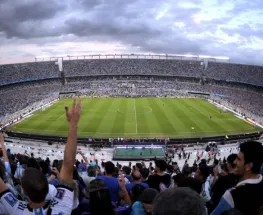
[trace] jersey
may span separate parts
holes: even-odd
[[[250,215],[259,214],[258,212],[263,204],[263,179],[261,175],[260,174],[258,179],[247,179],[238,183],[235,187],[230,189],[225,192],[218,205],[215,209],[211,214],[212,215],[218,215],[225,211],[229,210],[233,208],[239,210],[242,214],[246,215]]]
[[[18,200],[9,190],[5,191],[0,194],[1,205],[0,206],[4,206],[4,207],[8,214],[17,215],[70,215],[73,209],[74,195],[74,194],[73,190],[67,187],[63,186],[59,186],[58,185],[57,190],[55,197],[51,200],[45,202],[47,203],[41,208],[32,210],[28,205],[27,202]]]

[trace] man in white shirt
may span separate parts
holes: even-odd
[[[45,176],[38,170],[34,168],[27,168],[24,172],[21,178],[21,183],[23,192],[25,197],[27,198],[28,202],[20,201],[11,193],[6,185],[0,177],[0,194],[1,206],[5,206],[4,207],[8,214],[19,215],[28,215],[33,213],[36,215],[70,215],[73,209],[74,195],[73,189],[77,186],[73,181],[73,168],[75,160],[77,147],[77,134],[78,122],[80,117],[81,109],[81,100],[77,104],[75,99],[74,99],[71,111],[66,106],[66,116],[69,123],[69,129],[67,143],[65,147],[64,158],[61,170],[59,176],[59,184],[55,197],[50,201],[46,201],[46,197],[49,192],[49,187],[48,182]]]
[[[87,171],[87,175],[83,175],[82,178],[87,187],[88,188],[91,181],[95,179],[96,179],[96,167],[94,166],[88,166]]]

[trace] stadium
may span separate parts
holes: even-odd
[[[71,96],[83,97],[84,116],[80,124],[79,136],[85,138],[183,138],[214,137],[230,135],[246,135],[256,133],[262,129],[262,116],[261,112],[262,98],[262,68],[258,66],[249,66],[227,63],[213,62],[217,59],[203,59],[191,60],[185,57],[164,55],[133,55],[80,56],[66,61],[62,58],[36,59],[36,63],[28,63],[12,65],[1,65],[1,85],[2,99],[11,94],[10,102],[1,108],[1,125],[15,135],[31,135],[66,136],[67,132],[66,123],[61,120],[64,113],[63,107],[69,105]],[[251,70],[255,71],[253,76],[247,75]],[[253,104],[246,101],[253,98]],[[39,60],[49,60],[44,62]]]
[[[160,160],[164,161],[173,168],[171,174],[176,172],[175,165],[194,174],[194,170],[185,169],[187,162],[194,164],[205,159],[208,164],[217,158],[223,161],[230,153],[237,153],[239,144],[249,141],[257,141],[262,142],[263,120],[263,66],[233,64],[225,60],[210,57],[206,58],[197,56],[187,57],[179,55],[170,55],[114,54],[112,55],[91,55],[68,57],[37,58],[31,63],[10,64],[0,65],[0,123],[1,129],[5,134],[6,147],[14,153],[30,157],[39,157],[39,161],[47,160],[62,160],[68,135],[68,123],[65,116],[65,107],[73,108],[72,103],[72,98],[81,98],[82,104],[82,111],[78,126],[78,146],[76,159],[84,161],[91,166],[111,160],[117,162],[116,167],[120,169],[125,166],[129,166],[135,172],[143,165]],[[81,168],[76,165],[80,175],[84,174]],[[131,209],[128,205],[124,210],[126,214]],[[136,166],[132,166],[131,161],[137,161]],[[87,171],[87,165],[83,171]]]

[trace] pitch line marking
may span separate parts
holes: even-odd
[[[134,110],[135,116],[136,130],[136,135],[138,133],[138,129],[137,120],[136,105],[136,102],[134,98]]]
[[[206,130],[208,131],[197,132],[199,131],[188,132],[184,132],[166,133],[138,133],[136,134],[140,134],[159,135],[170,135],[187,134],[205,133],[216,133],[216,131],[211,131],[213,130]],[[120,133],[102,132],[90,132],[80,131],[81,133],[90,134],[109,134],[107,135],[114,134],[122,134],[124,133]],[[243,129],[239,130],[228,130],[228,132],[245,132],[254,131],[254,129]],[[45,129],[42,131],[52,131],[54,133],[63,133],[68,131],[66,130],[55,130]],[[22,130],[33,131],[38,131],[37,129],[23,128],[21,128],[20,131],[17,129],[18,132],[21,132]],[[135,134],[137,133],[133,133],[125,132],[124,134]],[[224,132],[221,130],[217,130],[217,131],[222,132]],[[228,134],[226,135],[230,135],[232,134]],[[226,134],[221,134],[224,135]],[[256,130],[255,132],[257,132]]]
[[[143,111],[139,110],[139,112],[136,106],[136,115],[141,114],[145,114],[152,113],[153,111],[151,107],[147,106],[143,106],[144,110]],[[135,109],[133,107],[133,111],[128,112],[130,111],[128,110],[129,111],[123,110],[121,109],[123,108],[118,108],[117,111],[118,112],[122,114],[133,114],[135,113]]]

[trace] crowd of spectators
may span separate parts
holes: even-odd
[[[143,75],[147,74],[154,75],[167,75],[180,76],[201,77],[201,69],[200,62],[196,61],[167,60],[145,59],[117,59],[113,60],[111,59],[103,59],[101,60],[90,60],[64,61],[63,66],[66,76],[72,76],[95,75]]]
[[[245,142],[241,144],[237,153],[230,151],[230,155],[223,159],[217,159],[217,150],[210,150],[214,144],[207,148],[208,159],[202,157],[203,151],[197,154],[197,159],[191,166],[188,162],[189,153],[185,153],[184,148],[177,150],[185,160],[183,167],[179,169],[176,162],[167,162],[163,160],[156,160],[148,166],[143,162],[136,163],[134,167],[130,161],[129,165],[114,164],[110,161],[104,161],[100,164],[96,161],[89,161],[85,155],[77,149],[77,137],[78,123],[82,110],[81,101],[74,100],[71,110],[67,107],[65,117],[68,122],[68,138],[65,146],[63,160],[58,158],[53,160],[35,158],[34,154],[28,155],[14,154],[6,147],[3,134],[0,134],[1,155],[0,168],[0,214],[44,214],[65,214],[96,215],[105,214],[138,215],[172,215],[176,214],[185,215],[227,215],[231,214],[258,215],[262,213],[263,199],[263,182],[261,168],[263,161],[263,147],[261,143],[253,141]],[[82,157],[81,161],[76,160],[77,154]]]
[[[36,63],[28,63],[14,64],[0,65],[0,85],[8,84],[11,83],[28,81],[42,79],[59,77],[58,66],[53,62],[40,62]]]
[[[63,60],[63,70],[66,77],[102,75],[158,75],[169,76],[202,77],[206,77],[210,79],[227,80],[237,82],[241,82],[259,85],[263,85],[263,66],[256,66],[236,64],[213,62],[209,62],[205,70],[200,61],[180,60],[148,59],[92,59],[90,60]],[[35,63],[28,63],[4,65],[0,65],[0,85],[16,82],[26,81],[39,79],[54,78],[60,77],[59,67],[54,62],[39,62]]]
[[[15,118],[24,113],[26,113],[31,109],[36,107],[42,104],[46,104],[49,101],[56,99],[62,87],[59,81],[48,80],[50,81],[41,81],[41,83],[37,82],[26,82],[26,83],[7,86],[0,90],[0,122],[5,121],[6,118]],[[17,113],[14,115],[12,114]]]
[[[208,78],[222,80],[238,82],[242,82],[247,83],[263,86],[263,67],[261,66],[244,65],[240,64],[221,63],[213,62],[209,62],[208,65],[207,69],[205,73],[207,77]]]

